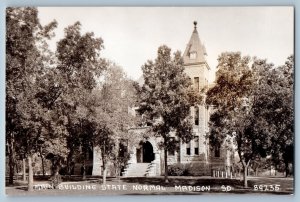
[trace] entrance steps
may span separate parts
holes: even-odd
[[[127,169],[125,169],[125,172],[123,174],[124,177],[142,177],[147,176],[149,169],[149,167],[151,163],[131,163],[133,164],[129,164]]]

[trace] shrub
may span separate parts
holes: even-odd
[[[209,176],[211,171],[209,167],[210,166],[205,163],[200,162],[198,163],[193,163],[189,164],[188,169],[188,173],[193,176]]]
[[[173,176],[188,176],[190,175],[188,169],[189,171],[189,166],[186,164],[172,164],[174,165],[169,165],[168,168],[168,175]]]

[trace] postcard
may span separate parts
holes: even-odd
[[[240,194],[289,195],[294,193],[294,15],[293,6],[260,6],[256,7],[6,7],[6,194],[10,196],[49,195],[188,195]]]

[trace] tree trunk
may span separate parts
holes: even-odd
[[[10,134],[10,137],[8,139],[9,155],[9,184],[12,185],[14,181],[13,179],[14,177],[14,153],[13,138],[13,134]]]
[[[164,163],[165,171],[164,175],[165,183],[169,183],[168,176],[168,171],[167,156],[167,150],[168,149],[164,148]]]
[[[55,174],[55,162],[53,161],[55,161],[53,157],[51,160],[51,165],[52,163],[51,168],[51,176],[54,176]]]
[[[17,162],[16,164],[15,162],[15,167],[16,173],[19,173],[19,167],[18,166],[19,162]]]
[[[41,153],[42,168],[42,175],[45,176],[45,170],[44,159]]]
[[[73,154],[73,150],[71,149],[67,157],[67,173],[70,177],[71,173],[71,166]]]
[[[103,184],[105,185],[106,183],[106,178],[107,172],[106,163],[107,162],[103,161],[103,170],[102,183]]]
[[[247,176],[248,165],[243,165],[243,169],[244,173],[243,174],[244,188],[247,188],[248,187]]]
[[[85,160],[84,158],[83,162],[83,166],[82,164],[83,169],[82,178],[84,181],[86,178],[86,167],[85,163],[86,165]]]
[[[25,158],[22,159],[23,165],[23,180],[25,183],[26,179],[26,162]]]
[[[288,162],[285,162],[285,177],[288,177],[289,173],[289,171],[288,164],[289,166]]]
[[[28,176],[28,191],[33,191],[33,171],[32,162],[32,158],[30,154],[28,157],[28,169],[29,167]]]
[[[120,171],[121,169],[119,165],[117,164],[115,171],[115,175],[117,179],[120,179]]]

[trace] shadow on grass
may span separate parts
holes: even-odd
[[[19,186],[21,187],[16,187],[16,189],[24,191],[28,191],[28,187],[26,186]]]
[[[5,186],[8,187],[24,186],[26,185],[27,187],[27,181],[19,181],[15,180],[13,184],[9,184],[7,180]]]
[[[131,183],[147,185],[161,185],[167,187],[174,187],[175,185],[196,186],[212,186],[212,185],[216,186],[229,185],[237,188],[241,188],[243,187],[243,183],[239,180],[235,179],[198,179],[178,178],[169,178],[169,183],[165,183],[165,182],[163,178],[153,178],[141,177],[138,177],[134,178],[122,178],[122,181],[127,183]]]

